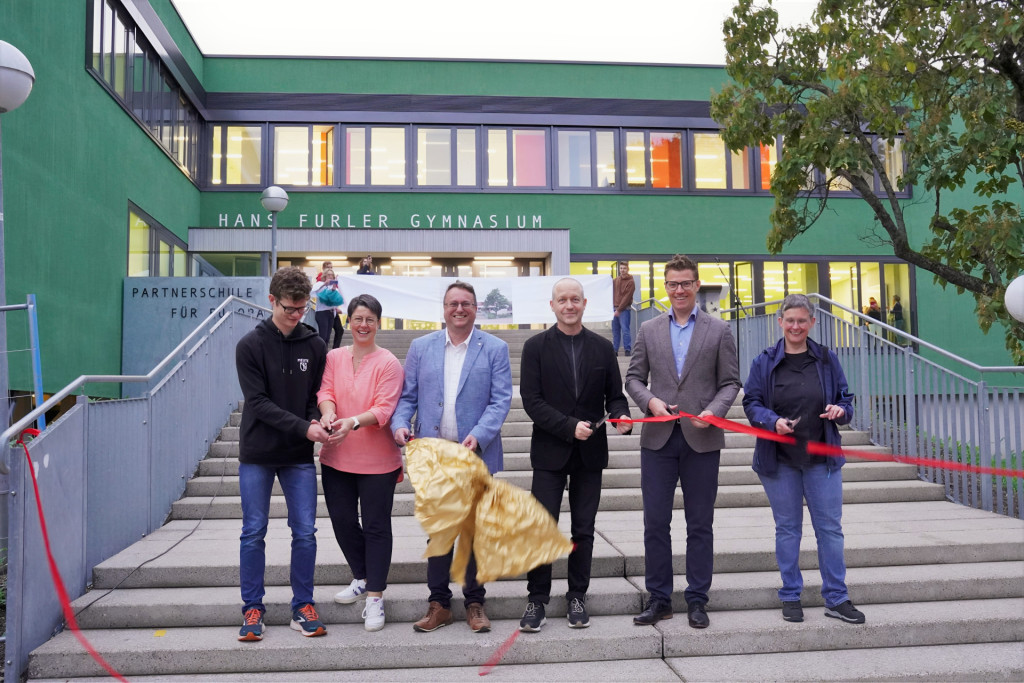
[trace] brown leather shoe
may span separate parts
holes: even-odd
[[[431,632],[453,623],[453,618],[450,610],[443,607],[439,602],[431,601],[426,615],[413,625],[414,630],[420,632]]]
[[[471,629],[477,633],[482,633],[490,631],[491,624],[485,612],[482,604],[478,603],[472,603],[466,607],[466,613],[467,621]]]

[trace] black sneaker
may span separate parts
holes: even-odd
[[[848,623],[861,624],[865,622],[865,615],[857,609],[850,600],[844,602],[831,608],[827,608],[825,612],[826,616],[840,619]]]
[[[584,599],[578,598],[572,598],[568,604],[567,618],[570,628],[586,628],[590,625],[588,612],[587,613]]]
[[[783,601],[782,614],[784,620],[791,622],[803,622],[803,612],[801,602],[798,600],[794,601]]]
[[[529,601],[520,623],[519,631],[523,632],[539,632],[541,628],[546,622],[544,604],[540,602]]]

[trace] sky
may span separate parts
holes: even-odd
[[[570,0],[520,0],[501,4],[486,0],[391,0],[387,2],[339,0],[171,0],[205,55],[266,55],[476,59],[685,64],[725,64],[721,24],[734,5],[734,0],[637,0],[624,4]],[[773,0],[783,26],[806,21],[817,4],[817,0]]]

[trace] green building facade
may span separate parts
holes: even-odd
[[[37,294],[45,390],[52,393],[80,374],[121,372],[122,282],[128,276],[256,275],[269,272],[269,217],[259,204],[260,191],[273,183],[287,189],[291,203],[277,218],[282,235],[279,263],[300,265],[314,272],[328,255],[339,272],[354,272],[362,256],[372,253],[379,275],[520,275],[612,272],[615,259],[628,259],[645,298],[661,298],[661,264],[678,251],[697,259],[705,283],[728,283],[743,306],[798,292],[821,292],[859,311],[875,296],[885,309],[898,293],[917,335],[982,365],[1004,365],[1009,361],[1000,334],[982,335],[974,319],[972,298],[934,285],[930,274],[901,262],[871,240],[873,218],[862,201],[853,196],[830,199],[828,215],[779,255],[767,255],[770,170],[783,145],[730,154],[717,136],[707,101],[727,79],[721,67],[479,61],[206,57],[200,52],[169,0],[39,0],[0,3],[0,38],[18,47],[32,62],[37,82],[26,104],[1,119],[7,298],[13,304]],[[928,202],[915,201],[912,187],[903,203],[914,240],[927,240]],[[8,315],[9,348],[18,348],[26,337],[22,318]],[[12,388],[29,387],[28,365],[11,358]],[[897,173],[903,160],[897,147],[888,151],[889,167]]]

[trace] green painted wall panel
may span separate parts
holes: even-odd
[[[126,272],[128,205],[130,200],[182,238],[198,216],[199,192],[167,156],[85,69],[85,2],[40,1],[0,3],[1,38],[20,48],[32,62],[37,81],[27,103],[2,118],[7,297],[10,302],[23,302],[27,292],[37,294],[45,391],[54,392],[81,374],[120,373],[121,284]],[[11,386],[18,389],[32,386],[27,358],[11,357]],[[22,315],[10,316],[9,347],[24,348],[27,338]],[[90,395],[115,395],[113,386],[89,387]]]
[[[148,0],[158,15],[181,53],[198,79],[202,82],[204,77],[204,58],[187,28],[169,0]]]
[[[500,63],[412,60],[367,60],[206,58],[204,84],[209,92],[332,93],[383,94],[447,94],[499,96],[580,97],[646,99],[708,100],[713,88],[721,88],[724,72],[721,67],[703,67],[552,64],[518,62]]]

